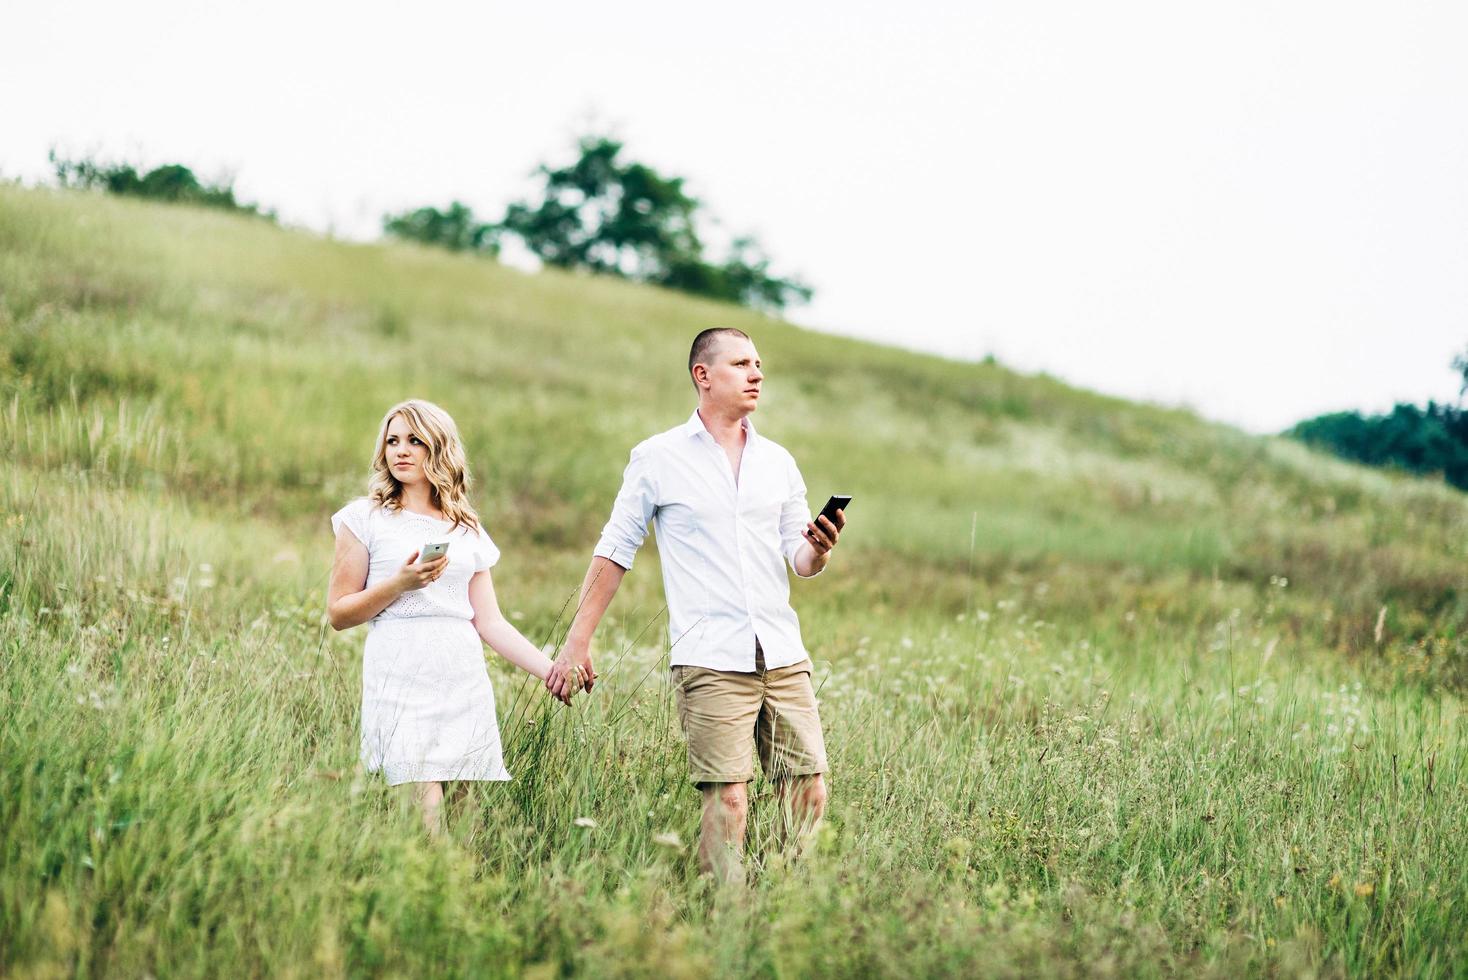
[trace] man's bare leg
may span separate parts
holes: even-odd
[[[801,852],[806,842],[818,827],[823,816],[828,796],[822,774],[781,778],[775,784],[779,813],[776,837],[781,847],[795,856]]]
[[[710,874],[722,884],[743,884],[742,852],[748,813],[747,785],[743,783],[725,783],[721,784],[706,784],[702,787],[703,807],[699,848],[699,861],[701,870]]]

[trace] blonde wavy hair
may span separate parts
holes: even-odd
[[[386,440],[389,426],[395,416],[401,416],[416,436],[426,444],[428,453],[424,466],[432,502],[455,525],[477,532],[481,524],[468,499],[471,481],[462,444],[455,423],[448,413],[433,403],[418,399],[409,399],[390,408],[381,422],[371,466],[368,495],[373,502],[391,511],[402,510],[402,485],[392,473],[386,455]]]

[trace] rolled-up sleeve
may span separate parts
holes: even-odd
[[[820,569],[813,576],[800,576],[796,566],[796,555],[805,542],[804,531],[806,526],[812,519],[807,499],[807,489],[797,465],[792,458],[788,462],[789,490],[781,509],[780,520],[781,549],[791,569],[798,577],[812,578],[820,574]]]
[[[657,510],[657,483],[652,458],[645,445],[640,445],[632,451],[610,518],[604,527],[593,555],[607,558],[628,571],[632,568],[634,557],[646,537],[648,525]]]

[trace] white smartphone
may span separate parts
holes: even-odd
[[[431,542],[424,545],[420,551],[418,562],[420,564],[436,559],[446,554],[449,547],[449,542]]]

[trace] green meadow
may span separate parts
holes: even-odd
[[[15,976],[1299,976],[1468,976],[1467,497],[1439,483],[1368,470],[1168,409],[1101,396],[993,364],[959,363],[807,331],[742,310],[608,279],[514,270],[418,247],[342,243],[216,212],[0,185],[0,975]],[[474,786],[433,842],[398,795],[356,769],[361,630],[333,634],[323,617],[333,510],[362,491],[380,415],[402,397],[429,397],[453,413],[466,440],[480,513],[505,554],[494,575],[502,607],[536,643],[555,644],[633,443],[686,419],[694,400],[683,367],[693,332],[728,324],[753,334],[769,378],[756,425],[796,454],[817,507],[828,492],[854,493],[847,532],[827,574],[791,589],[813,657],[831,761],[829,818],[799,861],[774,847],[772,787],[755,783],[747,890],[720,896],[696,874],[697,807],[667,684],[661,581],[651,540],[598,633],[599,685],[567,709],[489,653],[513,783]]]

